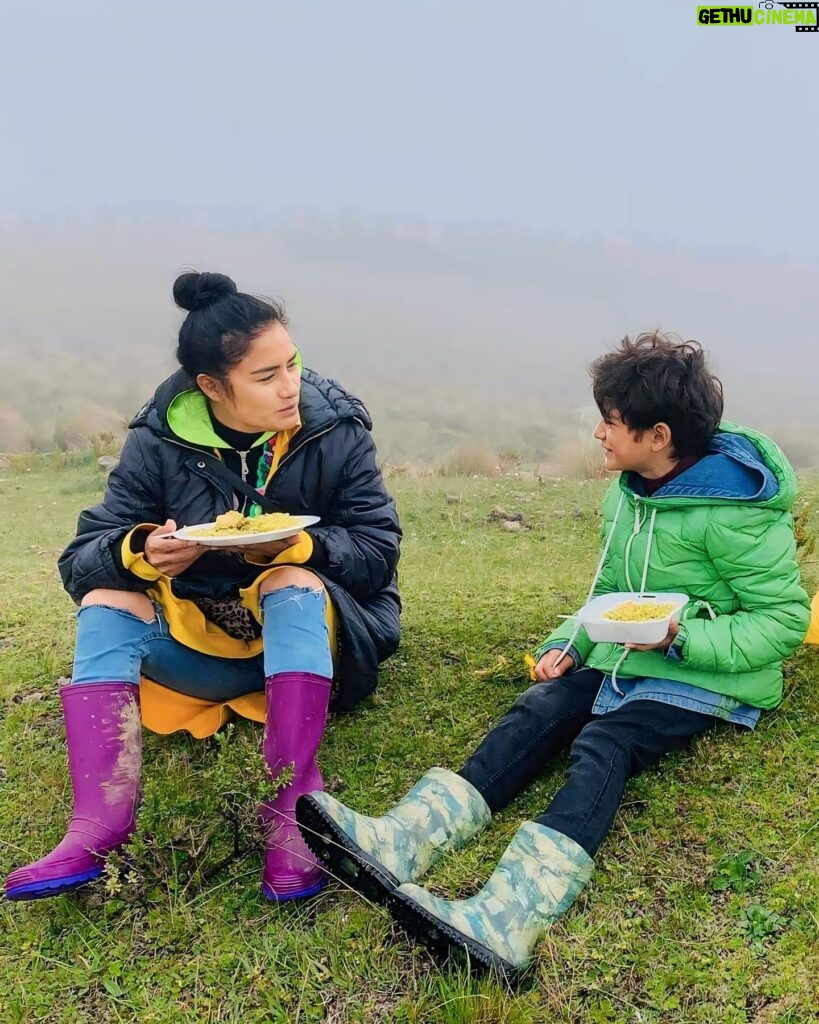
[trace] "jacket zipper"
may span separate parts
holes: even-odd
[[[238,451],[237,454],[239,455],[241,464],[241,478],[243,482],[247,482],[246,477],[248,470],[247,459],[248,451]]]
[[[328,426],[323,430],[308,436],[303,439],[300,444],[289,450],[281,460],[277,469],[277,473],[287,460],[309,442],[322,436],[330,432],[336,425],[338,420]],[[182,448],[195,452],[200,455],[215,458],[212,455],[192,445],[181,442],[164,435],[163,439]],[[247,452],[239,452],[242,462],[242,478],[246,483],[245,474],[247,470],[246,459]],[[220,486],[219,488],[223,494],[228,494]]]
[[[631,555],[631,550],[635,537],[640,533],[642,526],[640,515],[640,509],[639,498],[635,495],[635,519],[631,534],[628,539],[625,547],[624,556],[624,564],[626,580],[629,591],[634,591],[634,587],[630,575],[630,568],[629,564]]]

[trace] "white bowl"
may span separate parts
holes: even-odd
[[[661,642],[667,635],[670,622],[688,602],[688,595],[680,593],[657,592],[641,594],[630,592],[604,594],[588,602],[577,614],[577,620],[593,642],[652,644]],[[614,621],[603,618],[604,614],[625,601],[647,602],[673,605],[672,611],[662,619],[639,621]]]

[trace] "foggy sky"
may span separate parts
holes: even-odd
[[[419,394],[453,384],[484,395],[488,408],[519,390],[542,401],[588,402],[587,361],[623,334],[660,326],[703,341],[726,383],[729,413],[758,422],[815,422],[818,323],[819,203],[814,196],[818,167],[819,34],[796,34],[791,27],[732,29],[696,25],[696,5],[683,0],[555,4],[451,0],[145,1],[137,5],[81,0],[74,4],[5,0],[0,51],[0,356],[13,361],[27,351],[128,353],[127,371],[141,389],[170,367],[180,315],[169,300],[173,276],[186,266],[227,271],[247,290],[284,296],[309,362],[354,384],[411,382]]]
[[[105,0],[5,0],[0,55],[0,84],[3,93],[0,215],[7,217],[86,217],[125,211],[155,216],[187,209],[249,224],[298,212],[510,225],[568,238],[613,239],[819,260],[819,206],[812,195],[819,159],[816,107],[819,94],[819,34],[797,34],[791,27],[698,27],[695,4],[686,0],[587,0],[558,4],[472,0],[177,0],[120,4]]]

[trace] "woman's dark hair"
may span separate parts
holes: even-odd
[[[633,340],[625,336],[617,349],[595,360],[591,366],[594,399],[604,419],[616,410],[622,421],[632,432],[641,433],[661,422],[667,423],[671,431],[674,453],[677,458],[703,455],[722,418],[724,404],[722,384],[710,371],[703,348],[695,341],[684,341],[678,336],[657,331],[641,334]]]
[[[254,338],[269,325],[276,322],[288,324],[283,307],[277,303],[240,292],[231,278],[219,273],[186,272],[177,277],[173,287],[173,296],[177,305],[188,312],[179,332],[176,357],[183,368],[194,381],[198,374],[204,373],[226,383],[228,371],[243,358]]]

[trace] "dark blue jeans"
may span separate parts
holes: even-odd
[[[572,838],[593,858],[609,831],[622,800],[628,779],[639,774],[670,752],[687,747],[695,737],[715,727],[717,718],[653,700],[635,700],[599,717],[590,712],[604,676],[593,669],[580,669],[552,682],[535,684],[523,693],[498,725],[490,731],[459,773],[481,793],[493,813],[503,808],[562,750],[570,746],[570,765],[567,779],[544,814],[534,820]]]

